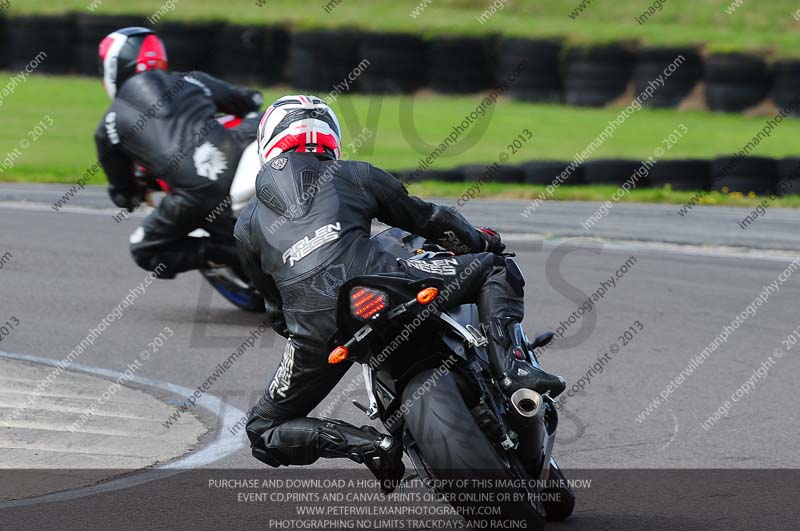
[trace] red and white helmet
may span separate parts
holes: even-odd
[[[118,30],[110,34],[101,41],[99,48],[100,72],[102,76],[104,87],[109,96],[113,99],[119,87],[129,78],[144,71],[156,69],[166,70],[168,65],[166,51],[163,43],[157,35],[150,29],[139,27],[131,27]]]
[[[258,151],[262,164],[284,152],[291,151],[326,154],[334,159],[339,159],[341,154],[341,142],[339,122],[333,110],[322,100],[314,96],[300,95],[288,95],[280,98],[270,105],[260,121],[258,132]]]

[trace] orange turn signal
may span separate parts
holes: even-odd
[[[329,354],[328,363],[331,364],[337,364],[347,359],[348,355],[348,348],[345,346],[338,346]]]
[[[428,287],[420,291],[416,296],[416,300],[421,304],[425,305],[431,302],[438,295],[439,291],[436,287]]]

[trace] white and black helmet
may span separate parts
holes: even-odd
[[[140,27],[129,27],[115,31],[104,38],[99,45],[99,64],[105,90],[111,99],[115,97],[117,90],[126,80],[135,75],[146,71],[155,69],[166,70],[168,66],[166,50],[164,44],[152,29]]]
[[[334,159],[339,159],[341,155],[341,136],[339,123],[334,111],[319,97],[303,95],[288,95],[280,98],[271,104],[265,112],[259,124],[257,143],[258,151],[262,164],[287,151],[308,152],[327,156]]]

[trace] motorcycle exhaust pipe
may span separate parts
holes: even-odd
[[[508,419],[517,435],[518,443],[517,452],[524,466],[533,477],[538,477],[542,466],[542,455],[546,429],[545,430],[544,415],[545,405],[540,394],[530,389],[522,388],[514,392],[510,397],[511,407],[508,412]]]
[[[521,416],[527,418],[535,417],[541,409],[542,405],[542,398],[540,394],[530,389],[522,388],[514,392],[510,398],[512,405],[517,413]]]

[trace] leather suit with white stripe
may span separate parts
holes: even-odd
[[[477,302],[481,320],[488,324],[523,320],[523,281],[518,269],[505,257],[483,251],[487,244],[482,234],[454,209],[430,203],[409,195],[403,185],[391,175],[365,162],[321,160],[312,154],[291,152],[280,155],[262,168],[257,180],[257,196],[242,211],[235,230],[244,269],[268,301],[268,308],[277,322],[283,314],[288,340],[282,361],[257,405],[253,409],[246,428],[255,457],[273,466],[310,464],[320,457],[347,457],[370,466],[370,456],[378,455],[385,438],[372,428],[351,426],[345,422],[307,417],[339,381],[350,365],[346,362],[331,366],[327,362],[326,342],[335,329],[335,312],[338,288],[353,276],[386,272],[420,278],[440,275],[448,278],[467,271],[464,280],[448,300],[448,305]],[[382,250],[370,237],[372,219],[418,234],[455,252],[446,269],[433,259],[426,268],[413,267]]]

